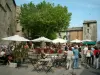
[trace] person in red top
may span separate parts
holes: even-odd
[[[63,52],[60,48],[57,52],[60,54]]]
[[[49,49],[48,45],[45,49],[44,47],[44,52],[47,53],[48,53]]]
[[[52,49],[50,49],[49,53],[52,54],[54,53],[54,50]]]
[[[94,55],[94,67],[95,65],[97,70],[99,67],[99,59],[100,51],[99,50],[95,45],[94,49],[96,50],[93,51]]]
[[[40,54],[41,52],[41,51],[40,47],[36,47],[35,50],[36,54]]]

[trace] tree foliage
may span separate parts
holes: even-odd
[[[56,38],[56,33],[59,31],[66,29],[69,25],[69,24],[71,17],[71,13],[69,13],[67,8],[65,5],[64,7],[60,5],[55,6],[54,4],[45,2],[45,1],[42,2],[36,5],[35,4],[31,2],[27,4],[23,4],[21,7],[21,17],[20,15],[21,24],[24,28],[29,34],[29,37],[30,35],[33,39],[34,38],[41,36],[44,36],[48,38],[52,39]]]

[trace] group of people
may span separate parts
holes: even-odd
[[[81,66],[81,64],[86,64],[91,67],[95,67],[97,70],[99,67],[99,62],[100,48],[99,48],[95,46],[87,46],[89,45],[81,46],[76,44],[74,45],[69,45],[65,44],[67,45],[57,45],[47,46],[43,48],[38,47],[34,48],[36,47],[32,48],[34,47],[31,48],[30,46],[30,50],[34,52],[32,53],[35,53],[40,54],[44,56],[46,54],[50,54],[57,53],[58,58],[59,60],[59,54],[63,54],[63,55],[62,57],[64,62],[66,62],[67,66],[67,68],[71,69],[73,68],[77,69],[75,68],[80,68]],[[10,60],[12,59],[10,55],[6,53],[4,47],[1,51],[0,49],[0,59],[4,59],[5,61],[4,65],[9,60]],[[29,48],[27,43],[26,45],[25,43],[25,48]],[[61,62],[58,60],[56,61],[60,64]],[[12,47],[11,49],[13,49]]]
[[[90,67],[93,67],[97,69],[99,68],[99,62],[100,48],[99,48],[95,46],[90,46],[86,45],[82,46],[75,44],[73,45],[63,45],[65,46],[58,45],[58,47],[56,46],[57,47],[53,46],[49,47],[48,46],[43,49],[40,50],[43,50],[38,52],[42,53],[41,52],[45,54],[48,53],[50,54],[57,53],[57,57],[59,57],[56,59],[62,58],[66,58],[64,59],[65,61],[63,62],[66,62],[67,66],[67,68],[72,69],[73,68],[77,69],[75,68],[80,68],[81,66],[81,64],[85,64]],[[61,65],[61,60],[60,61],[58,60],[57,60],[57,64],[60,64]],[[59,54],[63,54],[63,56],[61,57],[60,58]],[[35,50],[38,51],[38,48]]]
[[[8,46],[4,45],[0,45],[0,63],[4,65],[6,65],[10,63],[12,60],[13,62],[13,53],[12,55],[13,46],[11,45]]]
[[[97,70],[99,67],[99,58],[100,52],[100,48],[96,47],[98,46],[93,47],[89,46],[85,46],[83,50],[83,62],[88,64],[90,67],[95,67]],[[86,61],[87,62],[85,62],[85,61]]]
[[[99,48],[95,46],[94,47],[92,46],[86,46],[88,45],[84,46],[80,46],[77,45],[73,46],[67,46],[67,48],[65,52],[66,52],[67,56],[67,67],[68,65],[69,69],[74,68],[80,68],[82,63],[83,64],[84,64],[90,67],[93,67],[97,69],[99,68],[99,62],[100,48]]]

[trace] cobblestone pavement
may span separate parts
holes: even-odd
[[[19,68],[11,68],[7,66],[0,66],[0,75],[73,75],[69,72],[72,72],[72,70],[66,70],[63,68],[54,68],[54,72],[50,72],[46,73],[44,72],[40,72],[32,71],[33,69],[32,65],[28,65],[30,66],[27,68],[23,67],[18,69]],[[100,70],[86,69],[83,68],[83,67],[80,69],[76,69],[73,71],[77,74],[75,75],[100,75]]]

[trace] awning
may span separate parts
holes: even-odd
[[[84,45],[95,45],[97,43],[94,41],[90,41],[92,42],[83,42]]]

